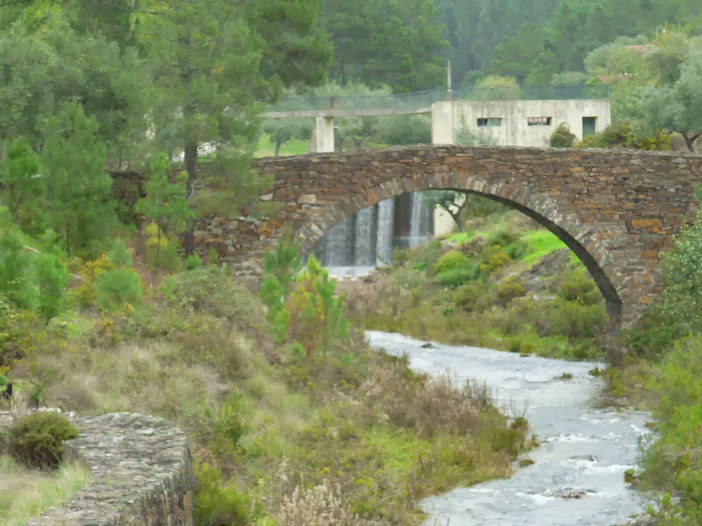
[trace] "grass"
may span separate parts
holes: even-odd
[[[461,232],[452,234],[446,237],[445,236],[445,241],[449,243],[456,244],[462,244],[467,242],[471,240],[476,234],[476,229],[470,228],[465,232]]]
[[[293,139],[281,145],[279,155],[283,156],[300,155],[308,153],[309,145],[309,140]],[[259,141],[258,147],[255,153],[255,157],[259,158],[264,157],[272,157],[275,153],[275,145],[271,142],[269,134],[264,134]]]
[[[530,252],[522,259],[522,263],[528,265],[532,265],[539,262],[544,257],[549,254],[567,247],[567,245],[554,234],[547,230],[540,230],[524,234],[522,239],[530,245]]]
[[[58,505],[69,500],[74,493],[90,484],[91,478],[89,470],[79,463],[69,463],[64,465],[55,473],[49,474],[37,471],[28,470],[20,466],[12,459],[6,456],[0,456],[0,523],[4,526],[21,526],[31,518],[39,515],[50,507]]]

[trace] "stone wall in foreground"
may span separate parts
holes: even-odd
[[[28,522],[25,526],[138,526],[145,525],[192,526],[192,496],[194,480],[190,448],[185,434],[171,423],[160,418],[128,413],[118,413],[92,417],[71,417],[71,421],[80,431],[79,437],[65,443],[66,458],[79,460],[89,468],[92,475],[92,484],[76,493],[64,506],[50,509],[41,516]]]

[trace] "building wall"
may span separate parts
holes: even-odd
[[[482,132],[492,137],[499,146],[546,147],[553,132],[562,122],[566,123],[579,140],[583,137],[583,117],[596,117],[595,131],[600,132],[611,123],[610,101],[606,99],[586,100],[524,100],[502,101],[445,101],[434,103],[432,107],[432,144],[456,144],[456,137],[464,121],[472,132]],[[528,125],[529,118],[550,117],[550,125]],[[478,126],[478,119],[495,119],[500,118],[500,126]]]

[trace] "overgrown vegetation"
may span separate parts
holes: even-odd
[[[486,217],[470,220],[471,227],[466,233],[450,236],[446,242],[436,241],[412,251],[397,251],[392,267],[378,270],[372,286],[360,288],[348,287],[349,311],[352,319],[366,328],[406,334],[422,339],[489,347],[527,354],[576,359],[593,359],[603,357],[601,348],[607,320],[604,301],[598,288],[581,263],[571,256],[564,244],[554,235],[539,228],[519,213],[506,211],[498,206],[493,212],[488,205]]]
[[[269,255],[262,296],[268,308],[236,281],[226,268],[197,264],[172,272],[150,265],[137,274],[130,253],[120,243],[92,261],[70,260],[70,267],[82,276],[63,291],[63,309],[48,323],[18,304],[3,299],[3,318],[12,321],[3,328],[3,372],[15,385],[18,393],[27,393],[40,384],[45,403],[87,414],[127,410],[163,416],[178,423],[190,435],[201,489],[194,502],[198,524],[312,524],[326,511],[353,524],[420,524],[422,514],[414,507],[421,497],[457,486],[509,475],[514,457],[531,446],[526,425],[515,425],[493,405],[485,386],[457,385],[448,378],[432,379],[412,372],[406,362],[369,351],[361,334],[349,327],[333,282],[313,258],[301,268],[295,246],[282,244]],[[141,297],[125,298],[131,276],[139,278]],[[103,300],[103,281],[122,285],[107,288],[110,301]],[[136,258],[140,270],[144,259]]]

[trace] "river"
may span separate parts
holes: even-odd
[[[645,505],[641,497],[624,483],[624,472],[636,464],[639,437],[646,432],[645,421],[651,416],[646,413],[601,408],[602,380],[588,373],[598,364],[521,356],[512,353],[477,348],[434,344],[429,348],[422,348],[423,342],[396,334],[371,331],[365,333],[371,345],[394,355],[407,354],[413,369],[433,374],[450,371],[460,380],[471,378],[485,381],[492,388],[496,402],[513,414],[525,414],[541,446],[528,454],[534,465],[520,469],[510,479],[490,481],[467,488],[460,488],[422,501],[421,506],[430,515],[425,524],[429,526],[510,525],[556,526],[565,525],[610,526],[624,523],[632,516],[642,512]],[[563,374],[572,375],[572,379],[563,378]]]

